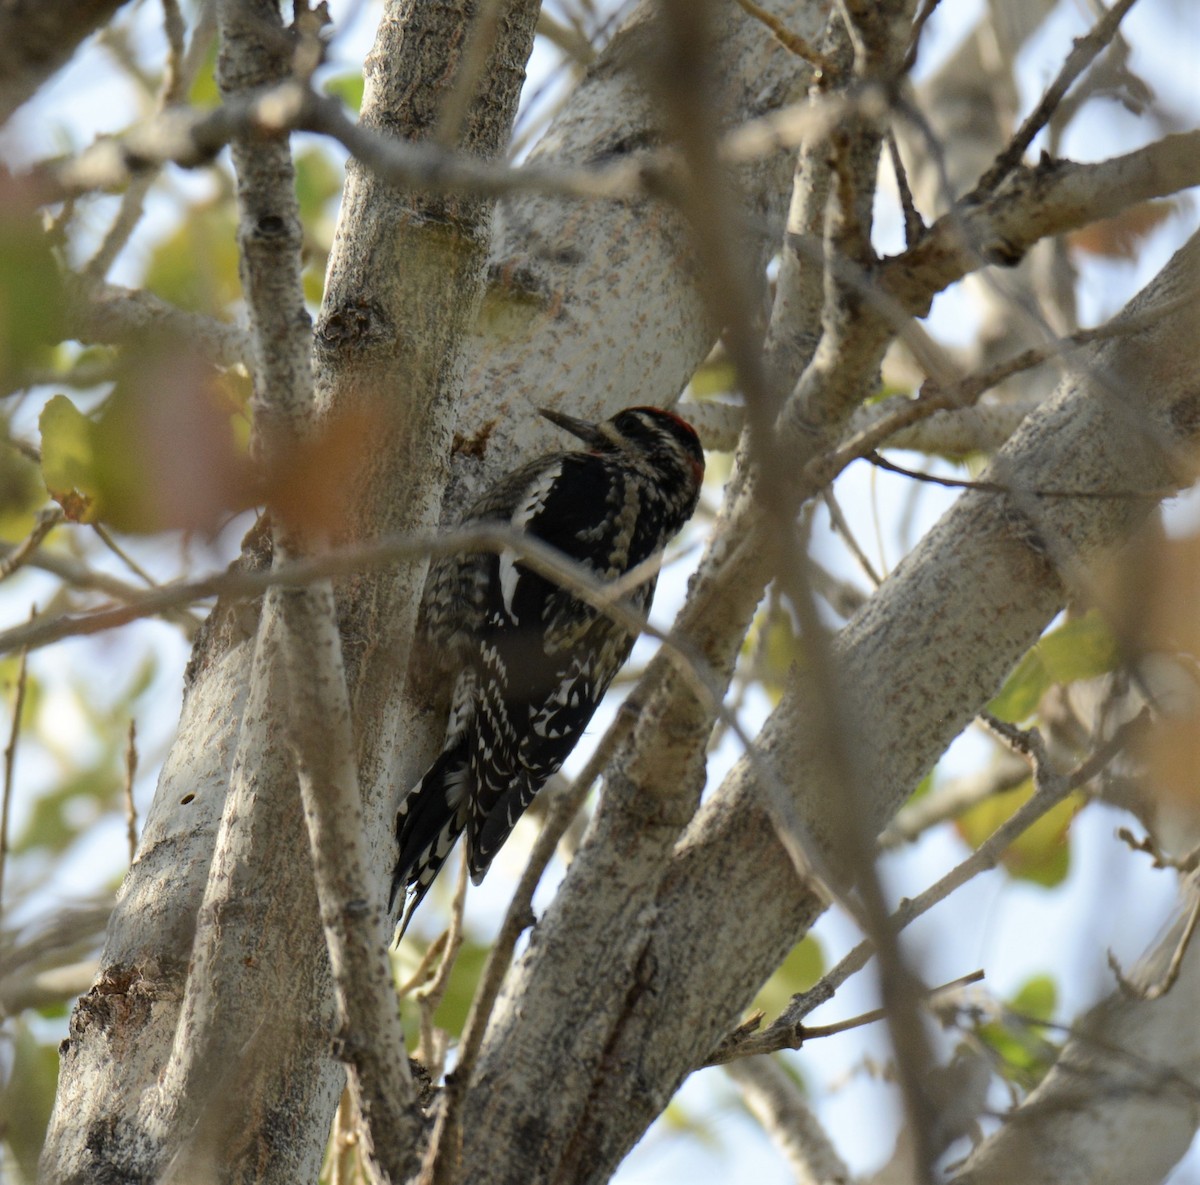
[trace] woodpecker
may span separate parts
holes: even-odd
[[[469,872],[476,885],[541,786],[558,770],[582,734],[616,673],[628,658],[635,638],[608,616],[523,564],[513,551],[451,555],[432,564],[418,628],[425,644],[446,661],[453,688],[445,742],[440,755],[399,806],[396,822],[397,855],[389,906],[408,896],[398,931],[400,937],[459,836],[465,831]],[[632,407],[596,425],[546,408],[540,414],[584,443],[581,450],[551,452],[499,479],[465,514],[462,525],[498,523],[542,541],[587,568],[600,583],[615,580],[660,552],[696,510],[705,461],[697,432],[679,416],[654,407]],[[629,600],[642,616],[648,611],[656,585],[656,571],[630,593]]]

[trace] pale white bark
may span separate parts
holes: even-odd
[[[844,788],[833,781],[827,758],[829,738],[814,730],[814,699],[828,690],[798,680],[770,719],[756,746],[700,811],[676,853],[655,901],[629,912],[630,839],[614,851],[602,826],[592,827],[555,901],[506,986],[484,1053],[466,1153],[516,1139],[518,1127],[552,1162],[566,1157],[577,1180],[601,1181],[691,1070],[702,1063],[758,987],[819,911],[821,902],[798,882],[765,808],[758,761],[792,791],[811,836],[827,852]],[[877,830],[952,739],[991,697],[1008,671],[1062,605],[1066,590],[1046,551],[1062,557],[1067,578],[1126,536],[1148,511],[1144,499],[1052,497],[1030,501],[974,492],[963,497],[835,641],[841,711],[863,761],[856,794],[866,824]],[[1183,445],[1195,428],[1198,369],[1190,344],[1200,330],[1200,306],[1194,298],[1199,242],[1189,246],[1130,309],[1135,315],[1159,306],[1163,318],[1137,334],[1093,347],[1050,405],[1031,417],[1001,455],[997,472],[1024,490],[1076,488],[1100,490],[1161,489],[1177,480],[1168,446]],[[507,1180],[505,1165],[480,1165],[474,1181]],[[603,1054],[582,1082],[581,1053],[594,1045]],[[505,1107],[483,1108],[482,1095],[502,1082]],[[558,1118],[534,1136],[529,1126],[536,1115]],[[523,1180],[553,1179],[553,1168],[534,1176],[526,1163]],[[606,935],[604,959],[587,934]],[[572,924],[586,916],[590,930]]]
[[[135,290],[102,283],[86,287],[76,284],[71,286],[69,314],[71,333],[84,343],[127,344],[145,340],[149,337],[185,341],[200,351],[216,365],[231,366],[247,362],[250,341],[242,328],[172,306],[148,290]]]
[[[374,1180],[399,1183],[416,1165],[420,1121],[407,1060],[394,1054],[404,1046],[386,949],[378,937],[386,931],[385,904],[373,878],[368,884],[363,804],[335,597],[329,580],[294,589],[271,589],[261,615],[253,677],[276,684],[272,715],[243,719],[243,746],[271,752],[281,719],[294,765],[245,806],[260,817],[273,818],[277,801],[300,792],[337,1010],[337,1052],[347,1067],[355,1107],[362,1120],[364,1152]],[[302,236],[290,146],[285,138],[261,143],[241,135],[231,144],[237,182],[242,276],[254,344],[254,453],[269,471],[281,472],[317,434],[310,322],[304,305],[301,256]],[[263,80],[254,68],[269,8],[254,13],[242,0],[222,0],[218,8],[222,51],[221,83],[225,94],[239,96]],[[244,923],[220,926],[217,944],[227,955],[205,975],[190,978],[184,1010],[198,980],[202,996],[210,983],[240,995],[245,953],[261,920],[250,915]],[[326,527],[273,506],[273,568],[326,548]],[[202,1095],[191,1116],[173,1117],[174,1126],[217,1134],[226,1145],[254,1145],[259,1118],[244,1135],[225,1107]],[[273,1065],[273,1058],[243,1058],[241,1048],[261,1042],[262,1020],[247,1034],[234,1029],[218,999],[196,1019],[218,1032],[230,1066]],[[192,1031],[182,1054],[203,1067],[215,1062],[208,1033]],[[250,827],[235,787],[226,809]],[[291,1018],[285,1013],[274,1017],[275,1038],[284,1037]],[[192,1169],[190,1159],[179,1158],[174,1175],[186,1181]],[[275,1095],[275,1083],[254,1093],[236,1085],[233,1095]],[[286,863],[299,854],[280,843],[274,857]],[[285,77],[292,62],[289,52],[273,71]],[[295,859],[298,876],[304,877],[306,861]]]
[[[917,424],[900,430],[887,438],[885,447],[949,456],[965,456],[973,452],[991,453],[1000,448],[1015,432],[1027,414],[1041,401],[1035,397],[1029,400],[1009,400],[994,403],[990,402],[959,410],[938,412]],[[861,409],[851,420],[847,435],[867,429],[887,415],[892,408],[890,400]]]
[[[248,641],[259,623],[253,606],[219,610],[192,663],[195,683],[143,837],[142,852],[123,888],[97,983],[77,1008],[42,1167],[46,1180],[90,1180],[108,1173],[139,1178],[173,1172],[192,1182],[250,1172],[263,1182],[313,1179],[343,1075],[332,1055],[332,996],[303,817],[283,721],[277,629],[264,619],[253,653]],[[433,528],[442,476],[428,458],[445,452],[459,338],[472,316],[486,245],[487,206],[475,199],[410,202],[407,219],[398,219],[399,198],[375,190],[371,213],[390,212],[409,229],[405,241],[367,218],[359,236],[342,233],[334,252],[318,361],[327,407],[360,412],[372,469],[354,525],[360,534]],[[400,579],[361,580],[342,610],[357,710],[357,746],[371,824],[372,883],[381,896],[390,824],[382,821],[392,788],[386,772],[396,735],[394,704],[404,657],[394,649],[412,625],[424,564],[408,563]],[[363,117],[421,131],[408,88],[443,86],[461,9],[395,3],[383,23]],[[503,69],[492,71],[465,133],[471,148],[494,153],[507,140],[538,5],[522,2],[509,11],[499,45]],[[451,27],[438,36],[417,38],[417,22],[431,15]],[[344,220],[358,217],[362,186],[343,205]],[[379,911],[375,916],[380,951],[388,936]],[[365,638],[375,646],[363,662]]]
[[[538,406],[561,406],[583,417],[600,418],[630,404],[671,401],[710,350],[716,333],[698,287],[693,250],[682,217],[660,201],[585,203],[524,194],[499,202],[486,295],[477,333],[469,351],[460,421],[465,429],[447,502],[452,516],[489,480],[511,466],[514,457],[557,445],[562,435],[534,414]],[[654,4],[641,4],[576,90],[532,155],[532,160],[571,163],[616,159],[661,142],[662,128],[644,93],[639,59],[645,52]],[[768,31],[731,4],[714,6],[721,92],[718,104],[730,126],[803,97],[810,71],[776,44]],[[779,246],[792,161],[781,150],[740,172],[745,250],[763,264]],[[770,6],[804,37],[816,40],[826,19],[822,4],[782,0]]]
[[[1190,943],[1176,982],[1160,999],[1139,999],[1118,988],[1078,1020],[1054,1067],[1040,1085],[976,1152],[954,1182],[960,1185],[1158,1185],[1188,1149],[1200,1124],[1200,1095],[1196,1086],[1200,1063],[1200,946]],[[1182,916],[1145,957],[1133,980],[1143,988],[1163,982],[1186,919]],[[1196,906],[1196,886],[1191,884],[1184,892],[1184,914]]]
[[[136,1117],[122,1109],[120,1138],[98,1139],[116,1100],[144,1098],[151,1107],[168,1056],[201,895],[205,888],[250,678],[248,636],[255,628],[255,610],[234,606],[217,613],[208,643],[200,648],[183,721],[148,819],[140,856],[122,891],[98,983],[77,1011],[44,1165],[48,1178],[69,1180],[99,1158],[133,1165],[149,1151],[136,1134]],[[691,276],[681,273],[682,229],[673,214],[643,207],[605,206],[589,210],[585,223],[596,235],[568,234],[578,253],[564,252],[549,261],[578,294],[579,321],[591,336],[544,334],[554,317],[542,316],[534,327],[547,345],[531,354],[530,405],[540,403],[548,381],[536,369],[561,370],[560,343],[577,341],[579,365],[594,369],[597,358],[628,359],[620,385],[603,392],[608,408],[652,398],[641,386],[647,374],[654,374],[654,398],[665,399],[682,385],[712,341]],[[417,317],[444,343],[471,312],[451,283],[451,301],[440,308],[423,301],[414,277],[453,275],[444,248],[395,241],[397,200],[360,175],[347,194],[343,226],[356,214],[364,221],[351,241],[356,259],[344,276],[338,270],[345,249],[334,247],[318,374],[335,408],[339,405],[328,354],[343,344],[346,330],[374,356],[349,367],[346,392],[370,388],[370,366],[379,365],[379,389],[394,390],[397,372],[413,380],[429,366],[399,359],[371,332],[360,334],[378,308],[404,348],[426,340],[413,323]],[[315,936],[315,895],[293,879],[284,885],[265,879],[221,891],[224,898],[240,896],[249,912],[296,939],[293,948],[254,962],[262,971],[287,978],[241,1002],[262,1019],[260,1053],[295,1042],[277,1032],[263,1011],[303,1014],[316,1035],[330,1027],[326,977],[284,973],[312,948],[299,935]],[[577,108],[565,112],[557,134],[593,156],[627,132],[635,146],[648,121],[629,62],[616,47],[608,67],[596,71]],[[729,63],[735,102],[732,118],[742,119],[792,97],[792,60],[775,49],[763,71],[762,45],[771,45],[760,26],[739,16],[740,47]],[[395,710],[393,679],[368,713],[357,703],[360,738],[373,759],[362,772],[375,797],[376,819],[386,800],[388,755],[412,714]],[[394,469],[409,513],[393,504],[375,518],[375,529],[426,523],[437,499],[409,480],[416,474],[437,479],[429,458],[443,451],[427,440]],[[222,843],[225,876],[253,867],[253,841],[304,851],[299,812],[240,849],[231,833]],[[292,1134],[310,1128],[309,1111],[323,1112],[337,1093],[338,1067],[322,1059],[314,1092],[306,1083],[290,1117],[276,1125]],[[350,622],[351,640],[375,634],[378,665],[395,657],[378,635],[399,634],[412,618],[412,575],[392,603],[410,606],[381,629],[379,607],[360,631]],[[544,445],[528,431],[532,415],[519,434],[506,424],[490,457],[494,468],[513,465],[517,438],[526,453]],[[276,1163],[281,1180],[307,1176],[319,1138],[315,1142]],[[288,757],[280,750],[273,777],[266,750],[239,765],[270,781],[291,778]],[[647,298],[662,323],[654,336],[637,336],[648,306],[632,299],[650,277],[662,286]],[[753,202],[765,210],[776,190],[770,168],[752,169]],[[513,203],[527,217],[574,220],[577,208],[556,203],[552,216],[533,199]],[[476,378],[469,403],[486,398],[500,411],[508,393],[502,385]],[[377,874],[387,866],[389,825],[371,829]],[[411,745],[400,787],[425,758],[428,741]],[[519,356],[528,352],[506,331],[491,342]],[[419,704],[415,716],[429,738],[438,725]],[[397,489],[386,479],[372,490],[379,506]],[[272,923],[269,902],[287,903],[288,918]],[[629,117],[627,129],[614,129],[610,102]],[[762,233],[756,240],[763,252],[774,236]],[[621,348],[631,339],[641,343],[641,351]],[[629,289],[612,292],[616,276]],[[275,1101],[286,1115],[285,1091]],[[293,1010],[283,999],[305,1001]],[[263,699],[254,714],[270,711]],[[403,254],[404,268],[389,262]]]
[[[363,1149],[374,1180],[401,1183],[419,1163],[418,1142],[421,1124],[408,1059],[397,1055],[405,1046],[386,947],[378,938],[387,928],[385,900],[375,881],[369,881],[364,810],[354,750],[353,731],[333,589],[328,581],[308,588],[279,593],[281,619],[286,631],[282,647],[286,668],[288,726],[307,826],[317,891],[337,1003],[337,1052],[347,1067],[354,1105],[362,1124]]]
[[[763,1126],[789,1165],[796,1185],[849,1185],[851,1175],[809,1108],[801,1087],[772,1057],[755,1057],[729,1063],[725,1068],[726,1072],[740,1087],[747,1107]]]

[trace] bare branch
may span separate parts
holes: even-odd
[[[72,335],[86,343],[123,344],[148,340],[185,341],[217,365],[232,366],[247,362],[249,342],[244,329],[207,316],[179,309],[146,290],[135,290],[104,284],[78,287],[71,293],[68,314]]]
[[[1200,894],[1196,894],[1177,942],[1161,978],[1149,984],[1135,982],[1126,976],[1114,954],[1110,951],[1108,955],[1108,963],[1121,990],[1131,997],[1147,1001],[1152,1001],[1160,998],[1172,989],[1179,977],[1183,967],[1185,956],[1194,937],[1200,918]]]
[[[996,866],[1002,855],[1022,833],[1075,790],[1089,781],[1145,728],[1148,717],[1145,712],[1121,728],[1070,774],[1057,774],[1051,769],[1034,740],[1036,792],[962,862],[915,898],[904,900],[889,921],[895,934],[977,875]],[[766,1029],[738,1035],[736,1039],[722,1044],[712,1058],[721,1061],[733,1056],[767,1053],[789,1048],[799,1048],[807,1033],[802,1018],[831,998],[838,987],[867,963],[874,952],[873,944],[865,939],[842,959],[813,989],[796,996],[781,1016]]]
[[[741,1088],[746,1105],[778,1148],[791,1167],[796,1185],[838,1185],[851,1180],[851,1174],[808,1106],[802,1089],[775,1059],[765,1057],[739,1060],[726,1064],[725,1071]]]
[[[1076,40],[1058,75],[1013,138],[1010,144],[980,181],[976,193],[991,193],[1017,165],[1032,140],[1046,124],[1073,83],[1115,36],[1121,22],[1137,0],[1117,0],[1085,37]]]
[[[6,579],[24,565],[32,560],[46,537],[64,518],[61,508],[55,505],[39,510],[33,529],[23,541],[0,556],[0,580]]]
[[[736,0],[740,7],[755,19],[762,23],[784,47],[823,73],[830,74],[837,72],[835,65],[818,50],[798,34],[788,28],[784,22],[752,0]]]
[[[68,60],[80,43],[122,7],[124,0],[15,0],[0,7],[0,92],[0,124],[6,121],[15,109],[32,96],[39,87]]]
[[[9,824],[14,784],[15,761],[27,683],[27,651],[22,650],[18,666],[12,719],[8,742],[3,753],[3,795],[0,804],[0,918],[3,917],[3,896],[4,878],[9,842]]]
[[[260,619],[257,650],[271,679],[270,664],[283,665],[286,721],[304,815],[338,1012],[337,1053],[345,1061],[370,1163],[379,1179],[400,1185],[417,1165],[420,1121],[394,995],[390,966],[381,937],[388,927],[379,887],[370,880],[363,801],[356,759],[356,741],[332,584],[325,581],[295,589],[272,589]],[[311,324],[305,308],[301,257],[302,235],[291,154],[286,136],[259,145],[237,136],[232,143],[240,212],[239,244],[254,347],[254,451],[266,468],[276,464],[312,433],[316,423]],[[249,12],[239,0],[222,0],[217,9],[222,46],[218,75],[225,94],[262,82],[264,11]],[[321,550],[326,541],[292,522],[274,508],[274,564]],[[273,721],[267,716],[247,716],[241,743],[265,748]],[[277,79],[295,66],[292,53],[283,53],[266,68]],[[249,809],[269,819],[269,795],[259,791]],[[296,792],[290,778],[263,787],[278,796]],[[291,850],[282,843],[276,860],[290,860]]]
[[[885,292],[913,312],[923,312],[934,294],[988,262],[1012,265],[1039,239],[1107,218],[1142,201],[1200,183],[1200,131],[1169,135],[1133,152],[1097,163],[1079,164],[1063,161],[1043,161],[1035,168],[1019,168],[997,194],[975,201],[962,200],[954,209],[936,221],[919,244],[883,263],[879,279]]]
[[[887,850],[914,841],[927,830],[949,820],[955,819],[982,801],[1016,788],[1029,778],[1028,765],[1023,761],[1007,755],[1007,759],[994,762],[984,770],[936,785],[929,793],[903,807],[879,837],[880,849]]]
[[[133,791],[138,761],[138,754],[136,744],[136,723],[131,717],[128,730],[125,757],[125,774],[123,790],[126,819],[126,832],[130,864],[136,856],[138,836],[138,823]]]

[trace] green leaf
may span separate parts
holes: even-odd
[[[818,940],[810,932],[792,950],[759,992],[753,1004],[753,1009],[760,1009],[772,1018],[783,1011],[793,996],[809,989],[819,980],[825,969],[824,953]]]
[[[661,1125],[674,1136],[687,1136],[714,1151],[722,1147],[721,1133],[718,1126],[713,1123],[710,1116],[696,1111],[675,1098],[667,1106],[658,1119]]]
[[[1053,1018],[1057,1005],[1057,986],[1054,980],[1046,975],[1033,976],[1024,983],[1010,1002],[1012,1010],[1028,1018],[1049,1022]]]
[[[1032,715],[1046,690],[1051,686],[1052,681],[1036,647],[1024,655],[997,695],[988,706],[988,711],[1000,719],[1015,723],[1025,720]]]
[[[319,220],[327,214],[330,202],[338,195],[342,187],[342,171],[336,167],[328,154],[321,150],[313,148],[297,152],[295,159],[295,187],[302,221],[306,224]]]
[[[189,106],[205,109],[211,109],[220,105],[221,98],[215,75],[217,48],[217,39],[213,37],[206,52],[204,64],[198,71],[189,91],[188,98]]]
[[[1056,683],[1067,683],[1095,677],[1110,672],[1117,666],[1120,656],[1118,644],[1107,624],[1099,612],[1093,610],[1081,616],[1069,620],[1041,640],[1038,645],[1044,663]]]
[[[1048,976],[1035,976],[1025,983],[1010,1002],[1001,1018],[982,1025],[977,1029],[978,1036],[998,1054],[1004,1064],[1008,1078],[1027,1090],[1034,1089],[1057,1058],[1057,1046],[1046,1038],[1045,1031],[1038,1023],[1052,1018],[1057,1001],[1057,987]]]
[[[20,384],[26,367],[48,363],[51,356],[51,346],[61,340],[64,332],[64,297],[60,275],[47,238],[41,230],[35,211],[34,196],[20,180],[0,175],[0,381],[6,391]]]
[[[776,705],[782,696],[790,670],[802,652],[802,644],[793,630],[790,616],[781,606],[773,605],[757,615],[742,647],[742,654],[749,658],[765,692]]]
[[[25,687],[21,723],[22,730],[30,729],[36,719],[43,697],[42,684],[31,665],[26,671]],[[0,683],[5,701],[4,709],[8,714],[8,723],[11,723],[11,711],[14,704],[19,673],[20,659],[14,654],[0,660]]]
[[[1038,819],[1000,855],[1000,863],[1011,876],[1051,888],[1061,883],[1069,871],[1070,852],[1068,838],[1071,822],[1085,801],[1081,795],[1075,793],[1058,803]],[[1032,780],[1027,780],[1012,790],[987,798],[959,817],[954,825],[971,848],[977,848],[1034,795]]]
[[[723,354],[714,360],[705,362],[693,375],[689,385],[692,394],[697,400],[733,392],[737,390],[736,369],[730,359]]]
[[[456,1039],[461,1036],[490,948],[466,936],[460,949],[443,996],[434,1015],[434,1023]],[[419,1034],[419,1012],[415,1000],[410,996],[401,1001],[402,1019],[405,1031],[414,1046]]]
[[[45,502],[45,487],[40,479],[38,465],[18,451],[10,443],[6,424],[0,430],[5,438],[4,444],[0,446],[0,539],[13,543],[27,536],[34,525],[37,514]]]
[[[935,771],[931,770],[919,782],[909,797],[908,802],[914,802],[926,796],[931,790],[934,784]]]
[[[326,93],[339,99],[357,113],[361,108],[364,92],[364,80],[361,72],[353,72],[327,79],[323,87]]]
[[[898,386],[894,384],[883,383],[874,393],[868,396],[864,402],[869,406],[877,405],[891,399],[910,401],[915,397],[911,386]]]
[[[467,939],[463,944],[456,961],[444,996],[435,1014],[435,1023],[456,1038],[461,1036],[489,951],[489,947]]]
[[[324,271],[309,267],[303,271],[302,278],[305,301],[311,306],[319,307],[324,295]]]
[[[34,803],[25,827],[12,845],[12,850],[16,855],[35,850],[55,855],[63,853],[109,808],[115,808],[119,798],[120,777],[112,762],[108,762],[79,771],[68,777],[56,788],[39,796]],[[90,801],[93,808],[91,812],[80,811],[77,803]]]
[[[175,231],[155,247],[146,270],[145,283],[148,288],[179,307],[224,318],[231,305],[242,297],[238,273],[237,222],[232,201],[221,200],[187,211]]]
[[[42,472],[47,488],[73,521],[106,523],[126,532],[154,532],[172,528],[212,532],[232,513],[253,503],[256,493],[251,465],[235,439],[234,422],[245,414],[233,406],[229,384],[222,386],[212,368],[182,347],[129,356],[115,388],[94,417],[84,416],[65,395],[53,397],[39,418],[42,435]]]
[[[989,706],[989,711],[1002,720],[1018,723],[1032,716],[1045,692],[1053,685],[1095,677],[1113,670],[1119,661],[1119,648],[1111,631],[1099,613],[1093,610],[1079,617],[1073,618],[1048,633],[1023,657]]]
[[[99,485],[96,469],[95,444],[95,426],[65,395],[55,395],[45,405],[39,417],[39,427],[41,438],[41,469],[46,488],[52,497],[61,504],[72,521],[93,521]]]

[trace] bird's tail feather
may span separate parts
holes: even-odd
[[[399,852],[393,875],[388,908],[395,912],[399,898],[408,897],[397,931],[397,942],[402,937],[416,908],[424,897],[463,829],[465,818],[460,806],[465,800],[465,780],[469,774],[466,739],[444,751],[399,806],[396,819],[396,836]]]

